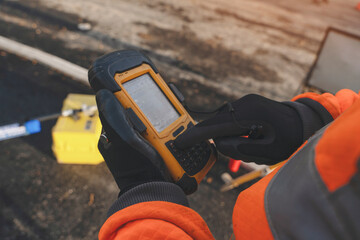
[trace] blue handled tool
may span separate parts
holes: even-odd
[[[28,135],[40,132],[41,130],[41,126],[40,121],[35,119],[36,120],[31,120],[26,122],[23,124],[15,123],[3,126],[0,126],[0,141],[9,139]]]
[[[71,117],[76,120],[78,119],[77,113],[82,112],[88,115],[92,115],[97,110],[97,106],[89,106],[85,105],[78,109],[71,109],[63,111],[62,112],[49,115],[42,116],[25,122],[26,123],[14,123],[2,126],[0,126],[0,141],[6,140],[38,133],[41,131],[41,122],[49,120],[55,119],[61,116],[66,117]]]

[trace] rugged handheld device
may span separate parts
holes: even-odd
[[[89,71],[89,81],[92,88],[96,91],[103,89],[107,89],[114,93],[114,94],[125,109],[136,130],[140,132],[144,138],[150,142],[159,153],[163,159],[175,183],[179,185],[188,195],[197,189],[197,184],[201,181],[217,159],[217,153],[213,145],[206,141],[184,150],[177,149],[174,144],[174,140],[183,132],[195,125],[194,121],[187,112],[178,99],[179,95],[175,96],[173,92],[161,77],[153,63],[143,54],[135,50],[124,50],[114,52],[103,56],[95,61]]]

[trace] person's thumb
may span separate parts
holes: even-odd
[[[249,124],[245,124],[240,126],[238,122],[214,123],[213,119],[209,119],[204,121],[189,129],[182,134],[175,140],[175,144],[178,148],[182,149],[187,148],[206,140],[218,137],[229,136],[239,136],[248,134],[250,128]]]

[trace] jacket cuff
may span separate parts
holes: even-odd
[[[303,127],[303,141],[305,141],[310,137],[318,130],[329,123],[333,120],[331,116],[323,106],[317,102],[311,99],[306,98],[302,98],[294,102],[282,102],[297,111],[302,121]]]
[[[188,201],[183,191],[180,187],[173,183],[165,182],[149,182],[137,186],[127,191],[120,196],[110,208],[107,214],[107,218],[108,217],[120,210],[135,204],[143,202],[156,201],[161,201],[170,202],[189,207]]]

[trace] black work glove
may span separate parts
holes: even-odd
[[[300,99],[296,102],[277,102],[255,94],[250,94],[230,104],[224,105],[215,116],[198,124],[178,137],[175,143],[178,148],[185,148],[193,145],[205,139],[213,138],[218,151],[232,158],[249,162],[271,165],[286,159],[306,140],[319,129],[333,120],[331,116],[322,105],[311,99]]]
[[[155,149],[134,129],[132,124],[128,118],[125,110],[113,94],[107,90],[99,90],[96,95],[96,99],[100,118],[103,128],[103,133],[100,138],[98,145],[99,149],[121,192],[121,194],[134,187],[143,183],[157,181],[171,181],[170,175],[168,174],[167,169],[163,160]]]

